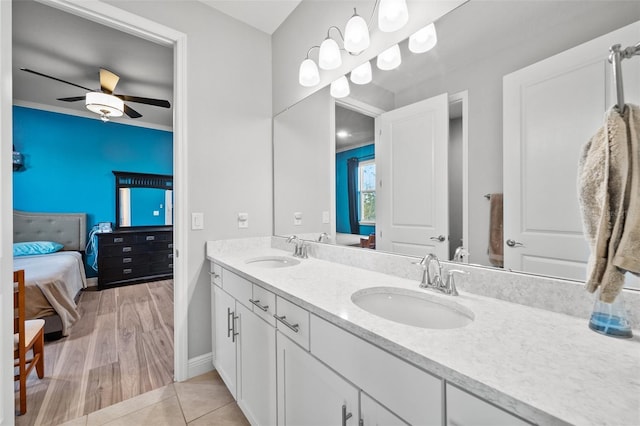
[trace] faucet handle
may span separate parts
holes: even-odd
[[[299,253],[299,257],[303,259],[307,259],[308,257],[308,245],[304,242],[302,242],[300,246]]]
[[[455,274],[466,275],[470,275],[470,273],[465,271],[454,269],[452,269],[447,272],[447,276],[446,280],[445,287],[448,293],[453,296],[458,296],[459,294],[456,287],[455,280]]]

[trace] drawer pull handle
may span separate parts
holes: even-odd
[[[127,269],[123,269],[123,274],[128,274],[132,273],[132,269],[128,268]]]
[[[249,299],[250,303],[251,303],[260,309],[265,312],[267,312],[269,307],[268,305],[264,305],[264,306],[259,303],[260,301],[261,300],[257,300]]]
[[[146,236],[146,241],[153,241],[155,240],[155,236]]]
[[[123,237],[115,237],[113,240],[114,243],[120,243],[124,241]]]
[[[347,409],[346,405],[343,405],[342,408],[342,426],[346,426],[347,422],[347,420],[351,418],[352,417],[352,413],[347,413]]]
[[[172,259],[173,257],[173,253],[169,254],[168,253],[168,258]]]
[[[218,279],[222,277],[218,274],[214,272],[213,274],[212,272],[212,275],[214,279]]]
[[[234,314],[232,313],[230,308],[227,308],[227,329],[228,327],[227,333],[227,337],[231,337],[232,328],[230,319]]]
[[[168,246],[169,249],[172,249],[173,247],[173,243],[169,243]]]
[[[122,259],[122,262],[125,263],[130,263],[132,262],[132,258],[126,257]]]
[[[299,331],[299,324],[292,324],[287,321],[286,320],[286,316],[278,316],[274,314],[274,318],[296,333],[300,332]]]
[[[128,246],[129,247],[123,247],[122,250],[123,253],[127,252],[131,252],[132,251],[132,247]]]

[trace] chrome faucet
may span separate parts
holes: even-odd
[[[469,256],[470,253],[462,246],[460,246],[456,248],[452,261],[457,262],[462,262],[464,261],[464,257]]]
[[[291,235],[291,236],[287,238],[287,243],[295,244],[294,252],[293,253],[293,257],[297,257],[305,259],[308,258],[307,246],[304,241],[300,239],[295,235]]]
[[[318,242],[327,242],[327,244],[330,240],[330,238],[328,234],[329,233],[324,232],[320,234],[318,238]]]
[[[442,278],[442,267],[438,258],[435,254],[429,252],[418,264],[422,267],[423,271],[422,279],[419,286],[421,288],[433,289],[448,295],[455,296],[459,295],[455,284],[454,273],[464,274],[468,274],[468,272],[457,270],[450,270],[445,281]],[[432,264],[434,264],[436,269],[432,275]]]

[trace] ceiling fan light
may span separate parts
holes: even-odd
[[[350,76],[350,80],[355,84],[363,85],[368,83],[372,81],[372,72],[371,63],[368,61],[359,66],[352,70]]]
[[[124,108],[124,104],[123,100],[115,96],[100,92],[88,92],[85,97],[85,104],[86,108],[102,117],[112,118],[113,117],[119,117],[123,115]]]
[[[378,26],[381,31],[386,32],[393,32],[398,30],[404,26],[408,21],[408,8],[405,0],[380,0],[378,16]]]
[[[361,16],[354,14],[349,20],[346,25],[344,39],[344,46],[347,51],[351,53],[360,53],[369,47],[370,43],[369,31],[365,20]]]
[[[338,68],[342,63],[340,52],[340,50],[336,41],[328,37],[320,44],[319,59],[319,68],[326,70],[332,70]]]
[[[299,70],[299,84],[305,87],[312,87],[318,84],[320,80],[319,71],[317,66],[315,62],[311,59],[307,58],[301,64]]]
[[[331,96],[335,98],[342,98],[348,96],[350,93],[350,89],[348,81],[345,75],[336,80],[331,83],[330,92]]]
[[[410,35],[408,46],[409,50],[414,53],[423,53],[428,51],[432,49],[437,43],[437,36],[435,27],[436,26],[432,23],[415,32],[411,37]]]
[[[377,67],[381,70],[391,70],[396,68],[400,65],[402,60],[399,45],[395,43],[395,45],[384,51],[378,55],[377,60]]]

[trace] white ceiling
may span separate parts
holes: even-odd
[[[218,0],[198,0],[203,3],[220,11],[259,30],[271,35],[298,5],[302,0]]]

